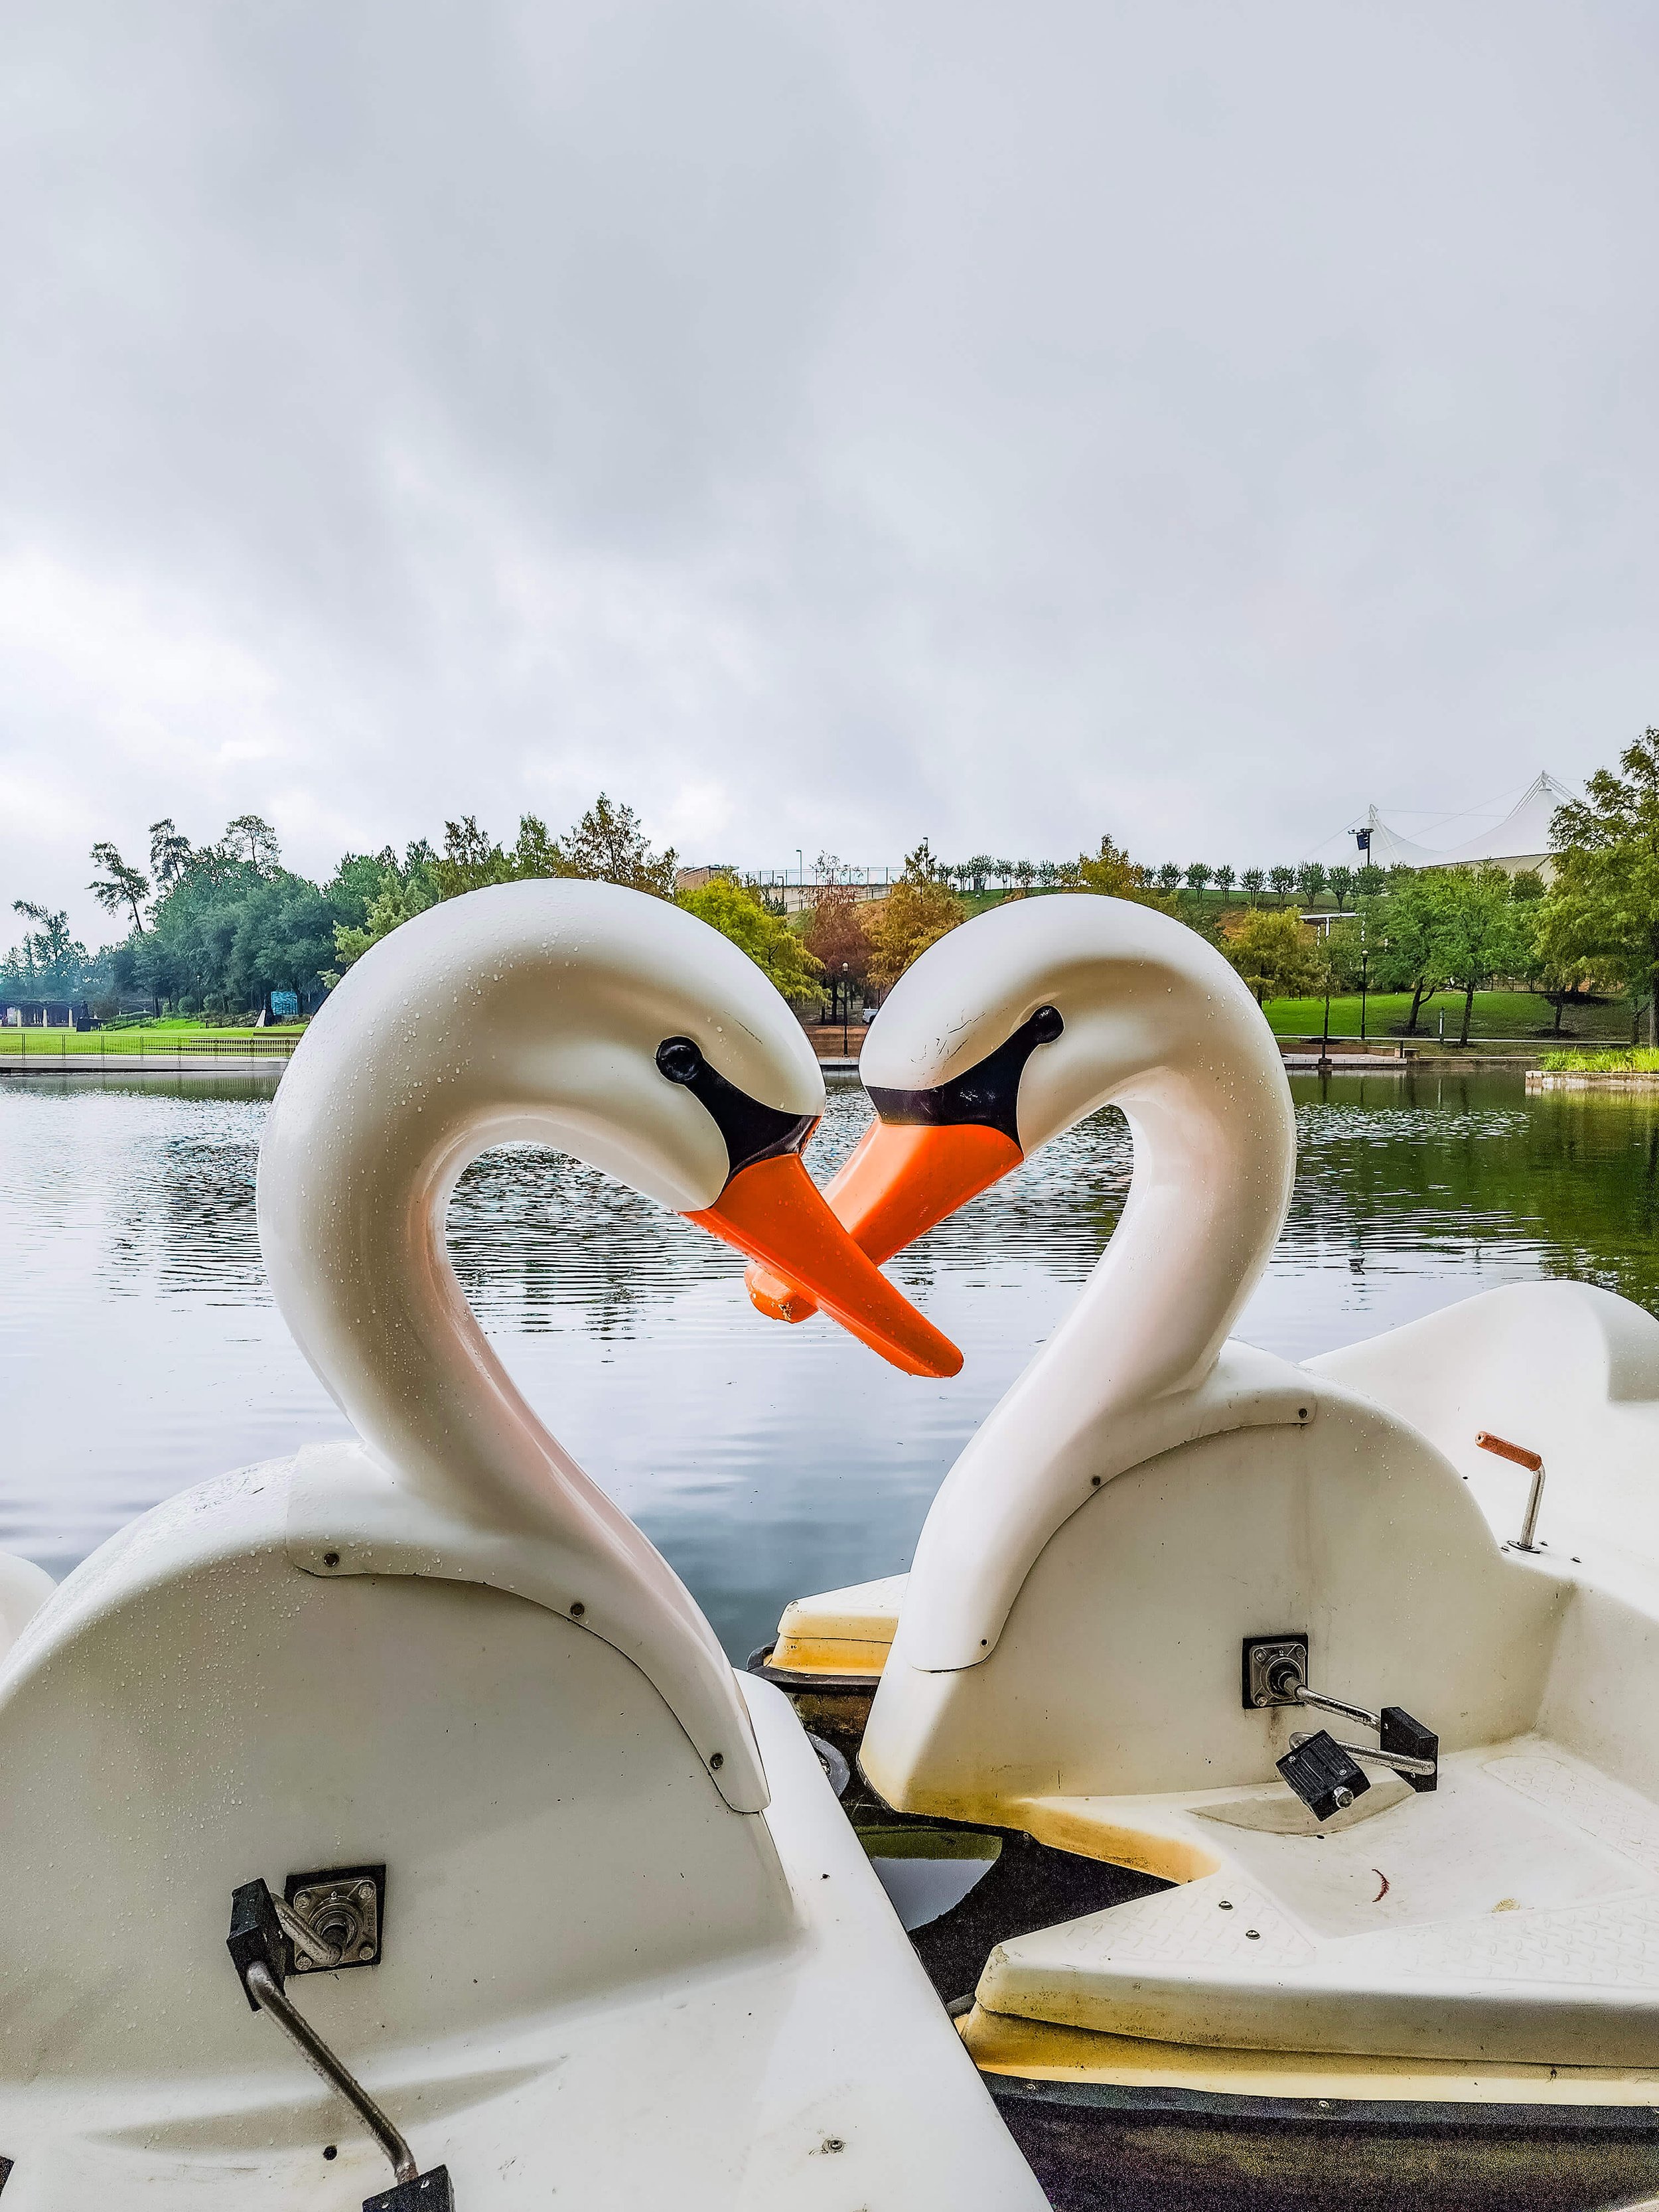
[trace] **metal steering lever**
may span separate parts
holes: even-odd
[[[349,2104],[392,2164],[395,2180],[403,2184],[419,2179],[416,2161],[394,2124],[284,1995],[267,1966],[257,1960],[247,1968],[245,1984],[262,2008],[269,2011],[322,2078]]]
[[[1354,1759],[1389,1768],[1405,1775],[1427,1777],[1437,1774],[1437,1763],[1432,1759],[1383,1749],[1376,1746],[1355,1744],[1335,1739],[1338,1748]],[[1294,1732],[1290,1739],[1293,1748],[1298,1748],[1310,1740],[1312,1732]]]
[[[453,2191],[446,2167],[437,2166],[422,2175],[405,2140],[389,2117],[286,1995],[284,1984],[294,1966],[295,1929],[307,1944],[308,1955],[326,1965],[323,1954],[331,1948],[343,1966],[338,1946],[319,1942],[316,1933],[301,1917],[279,1905],[264,1880],[255,1880],[234,1891],[228,1947],[252,2009],[268,2012],[320,2077],[348,2104],[391,2163],[396,2183],[392,2190],[366,2201],[364,2212],[453,2212]]]

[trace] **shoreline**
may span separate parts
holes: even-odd
[[[1565,1091],[1607,1091],[1635,1092],[1659,1092],[1659,1071],[1608,1070],[1553,1071],[1534,1070],[1528,1073],[1526,1086],[1528,1092]]]

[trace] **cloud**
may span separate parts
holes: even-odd
[[[0,363],[0,892],[64,902],[91,932],[85,848],[103,835],[134,848],[161,812],[202,836],[246,808],[270,815],[298,866],[436,830],[464,811],[506,832],[526,806],[562,824],[604,784],[692,857],[784,866],[798,847],[880,863],[927,832],[939,849],[1065,854],[1109,828],[1149,859],[1294,860],[1369,799],[1460,809],[1553,769],[1579,777],[1658,713],[1650,251],[1656,33],[1629,8],[1128,5],[568,0],[560,7],[298,1],[260,9],[29,0],[9,17],[0,197],[9,319]]]

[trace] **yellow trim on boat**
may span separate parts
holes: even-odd
[[[1237,2096],[1308,2100],[1659,2107],[1659,2071],[1507,2064],[1492,2069],[1475,2063],[1213,2049],[1159,2044],[1113,2034],[1058,2027],[988,2011],[977,2005],[957,2023],[964,2044],[981,2073],[1134,2088],[1171,2088]]]
[[[768,1662],[772,1668],[798,1674],[820,1673],[838,1676],[867,1673],[872,1685],[878,1681],[887,1658],[889,1645],[824,1637],[780,1637]]]
[[[779,1622],[778,1638],[769,1662],[775,1668],[795,1673],[867,1674],[874,1683],[884,1668],[896,1627],[900,1604],[907,1577],[897,1575],[797,1600],[787,1607]]]

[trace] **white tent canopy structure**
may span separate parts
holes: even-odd
[[[1577,794],[1546,772],[1540,771],[1498,823],[1449,849],[1431,849],[1401,836],[1384,822],[1375,805],[1370,806],[1363,828],[1370,832],[1369,860],[1383,869],[1399,866],[1422,868],[1497,864],[1514,874],[1534,869],[1547,873],[1550,861],[1550,821],[1559,805],[1575,801]]]

